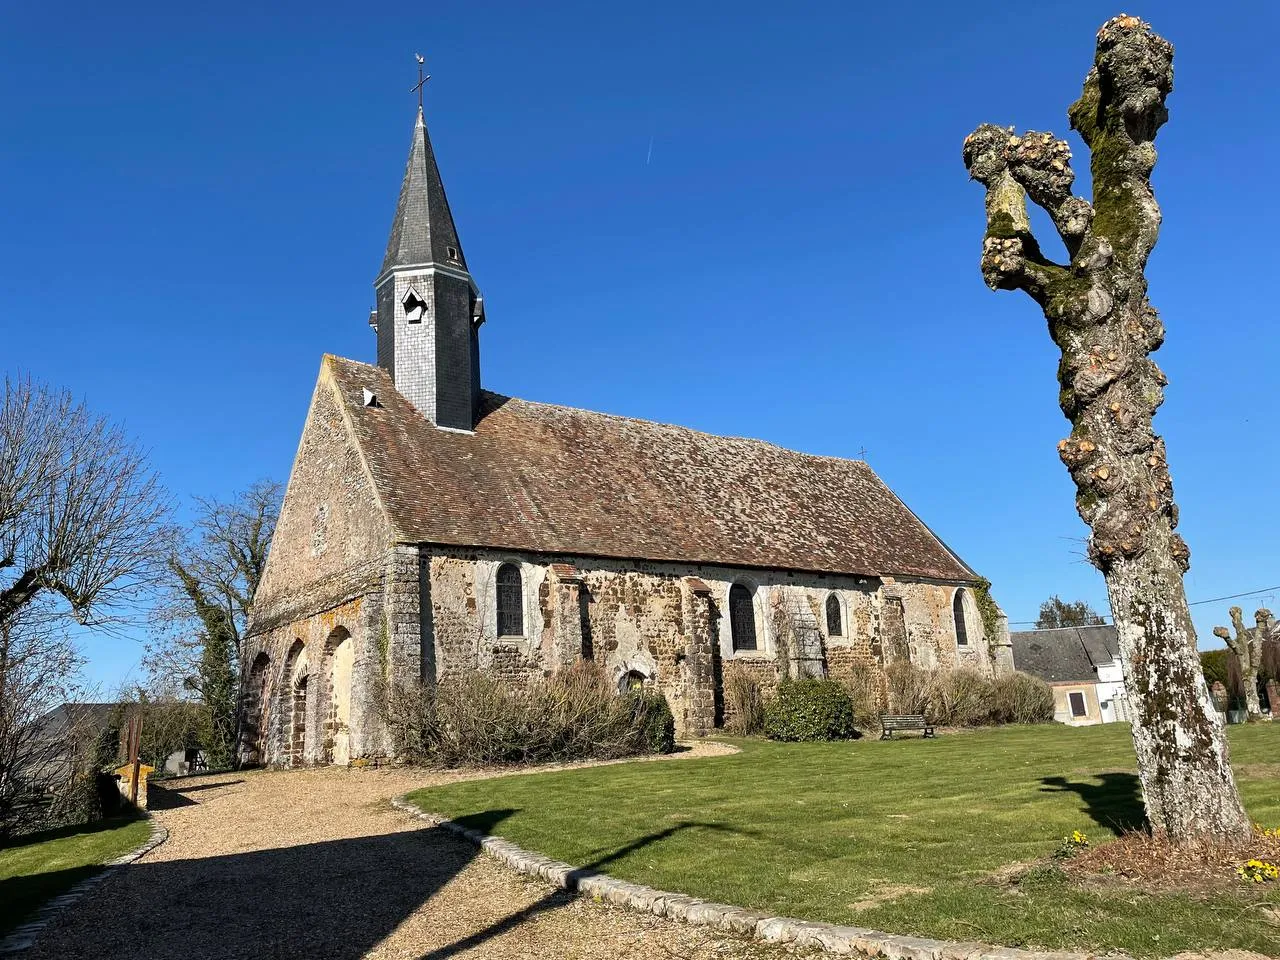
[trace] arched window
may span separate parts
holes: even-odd
[[[731,586],[729,593],[729,611],[733,651],[753,651],[758,649],[757,645],[754,604],[751,592],[746,586],[736,583]]]
[[[961,587],[956,589],[953,600],[953,616],[957,641],[958,646],[968,646],[968,641],[965,621],[964,598],[964,591]]]
[[[499,567],[497,574],[497,627],[499,636],[523,636],[523,592],[521,572],[517,564],[505,563]]]
[[[842,612],[838,596],[834,593],[830,593],[826,601],[826,617],[829,636],[843,636]]]

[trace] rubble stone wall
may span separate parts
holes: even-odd
[[[878,668],[882,664],[881,610],[888,597],[901,602],[911,660],[925,667],[954,667],[963,657],[991,673],[979,616],[965,607],[970,651],[959,653],[952,614],[954,584],[734,568],[521,553],[496,550],[423,547],[428,554],[435,666],[441,678],[479,667],[518,683],[551,673],[582,655],[598,661],[621,686],[628,675],[637,675],[662,690],[670,702],[682,734],[704,732],[724,722],[723,674],[729,667],[750,671],[768,694],[782,675],[823,674],[839,677],[862,667]],[[497,570],[508,562],[521,570],[523,629],[519,636],[497,635]],[[729,588],[737,582],[749,588],[755,601],[757,651],[734,651],[727,609]],[[834,593],[840,605],[840,633],[832,634],[826,613],[827,598]]]

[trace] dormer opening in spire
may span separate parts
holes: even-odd
[[[378,349],[378,364],[390,372],[399,391],[430,421],[440,427],[473,430],[478,412],[480,385],[478,330],[484,318],[483,301],[468,269],[421,109],[416,118],[406,168],[382,266],[375,283]]]

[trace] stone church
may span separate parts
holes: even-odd
[[[680,427],[508,397],[482,388],[480,338],[487,311],[459,238],[420,108],[385,256],[375,282],[376,365],[324,356],[259,591],[244,656],[243,752],[248,760],[274,764],[335,763],[386,755],[392,747],[378,707],[384,683],[419,678],[429,684],[478,668],[520,683],[589,657],[603,666],[620,687],[647,683],[664,691],[683,735],[702,735],[723,723],[723,678],[727,670],[748,670],[767,686],[787,675],[840,675],[905,658],[926,667],[972,666],[988,674],[1013,668],[1006,637],[988,636],[974,596],[980,579],[863,462],[808,455],[755,440],[715,436]]]

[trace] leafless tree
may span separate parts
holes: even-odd
[[[6,378],[0,410],[0,623],[8,622],[36,599],[55,596],[65,602],[65,608],[81,625],[110,623],[153,582],[162,553],[162,524],[167,514],[168,503],[142,451],[126,437],[121,428],[93,415],[67,393],[25,381]]]
[[[161,560],[167,501],[145,457],[117,425],[94,415],[68,393],[22,379],[5,378],[0,405],[0,793],[9,803],[18,791],[63,774],[80,732],[72,717],[53,729],[36,721],[58,705],[84,698],[76,682],[81,661],[69,633],[70,620],[97,627],[126,620],[130,607],[154,582]]]
[[[1239,664],[1247,711],[1251,717],[1260,717],[1262,712],[1258,691],[1258,675],[1262,666],[1264,642],[1270,633],[1273,620],[1271,612],[1264,607],[1255,611],[1255,627],[1245,628],[1241,608],[1233,605],[1228,612],[1235,631],[1234,637],[1225,627],[1217,626],[1213,629],[1213,634],[1223,640]]]
[[[1098,32],[1094,64],[1067,116],[1091,152],[1093,202],[1073,195],[1069,145],[1048,132],[1024,133],[985,123],[966,138],[962,155],[967,169],[986,189],[986,223],[980,270],[991,289],[1024,291],[1043,309],[1052,338],[1061,350],[1059,402],[1073,429],[1057,448],[1076,485],[1078,512],[1091,529],[1089,558],[1104,574],[1126,670],[1126,684],[1134,711],[1132,731],[1150,826],[1182,841],[1198,836],[1245,837],[1250,829],[1229,762],[1222,721],[1213,706],[1196,658],[1196,639],[1183,584],[1190,551],[1175,530],[1177,518],[1164,441],[1153,432],[1153,415],[1162,401],[1166,378],[1149,355],[1162,344],[1166,328],[1147,298],[1146,263],[1157,237],[1161,216],[1149,180],[1156,158],[1153,140],[1168,116],[1165,101],[1172,88],[1172,46],[1136,17],[1121,15],[1106,22]],[[1059,264],[1046,256],[1033,234],[1026,206],[1027,195],[1050,216],[1070,260]]]
[[[22,797],[65,790],[76,773],[83,740],[82,719],[73,712],[54,718],[49,716],[57,707],[85,699],[79,678],[82,661],[58,616],[30,605],[0,625],[0,840],[12,832],[23,818]]]
[[[240,652],[257,588],[261,579],[280,506],[282,488],[277,482],[262,480],[226,501],[199,497],[194,521],[189,530],[171,530],[164,584],[152,618],[152,635],[145,660],[153,689],[179,695],[184,689],[195,693],[212,711],[216,739],[234,744],[238,738],[236,728],[241,679]],[[220,751],[212,744],[215,761],[222,759]]]

